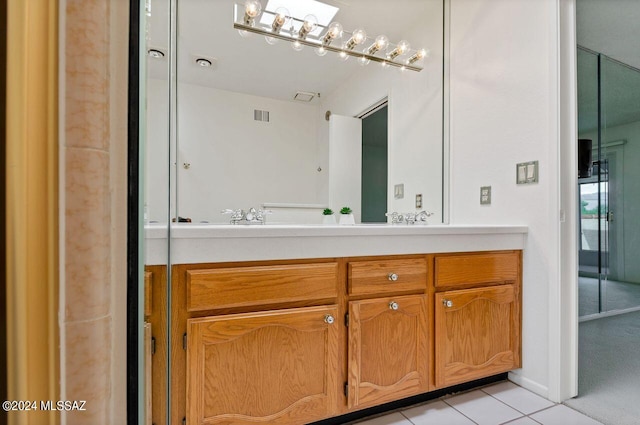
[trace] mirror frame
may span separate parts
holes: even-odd
[[[140,419],[142,415],[139,390],[142,386],[140,361],[142,354],[142,338],[140,338],[140,330],[143,319],[141,315],[143,310],[138,306],[141,301],[140,288],[144,281],[140,279],[141,272],[140,255],[141,250],[140,237],[145,228],[140,222],[140,142],[140,89],[139,85],[140,73],[140,15],[141,0],[129,0],[129,41],[128,64],[128,129],[127,142],[128,146],[127,175],[127,329],[126,377],[127,389],[126,399],[127,423],[134,424],[143,423]]]

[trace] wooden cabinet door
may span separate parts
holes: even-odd
[[[349,320],[348,401],[349,408],[359,408],[383,403],[428,391],[428,332],[426,295],[415,295],[349,302]]]
[[[519,297],[516,285],[503,285],[473,289],[450,291],[435,294],[435,380],[437,388],[444,387],[508,371],[520,367],[520,332],[521,326]]]
[[[213,424],[301,424],[336,414],[341,388],[339,381],[339,335],[336,306],[328,306],[200,318],[188,320],[187,347],[187,425]]]

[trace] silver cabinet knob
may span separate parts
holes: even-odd
[[[398,275],[395,273],[389,273],[388,276],[388,280],[391,281],[397,281],[398,279]]]
[[[326,314],[324,318],[324,322],[328,324],[333,324],[335,320],[333,316],[329,314]]]
[[[449,308],[453,307],[453,302],[451,300],[443,299],[443,301],[442,302],[445,307]]]
[[[398,310],[399,308],[399,306],[397,302],[393,301],[392,300],[389,304],[389,308],[392,310]]]

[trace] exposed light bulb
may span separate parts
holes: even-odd
[[[299,43],[301,42],[297,40],[292,43],[292,48],[296,51],[301,51],[303,48],[304,47],[302,43]]]
[[[341,24],[337,22],[332,22],[329,26],[325,35],[323,38],[322,43],[325,45],[329,45],[334,39],[341,38],[343,33],[343,28]]]
[[[316,29],[318,23],[317,19],[314,15],[310,14],[304,17],[303,23],[299,31],[298,38],[304,40],[308,34]]]
[[[391,66],[387,63],[389,62],[384,61],[382,62],[381,63],[381,67],[384,68],[388,68]]]
[[[255,18],[260,14],[262,8],[261,3],[257,0],[247,0],[245,3],[245,7],[244,24],[247,25],[252,26]]]
[[[341,60],[344,61],[348,60],[349,59],[349,55],[345,52],[340,52],[338,55]]]
[[[366,39],[366,32],[362,29],[358,29],[353,32],[351,37],[347,42],[345,46],[346,49],[351,50],[357,45],[362,44]]]
[[[429,51],[428,51],[424,49],[420,49],[413,55],[408,59],[406,63],[409,65],[414,63],[419,60],[423,59],[429,55]]]
[[[406,40],[402,40],[397,44],[395,49],[386,57],[391,60],[392,60],[401,55],[405,53],[410,49],[410,45],[409,44]]]
[[[278,34],[283,26],[285,26],[290,20],[290,14],[289,10],[283,7],[276,8],[274,19],[272,25],[272,33]]]
[[[387,46],[389,41],[387,37],[383,35],[379,35],[376,39],[374,43],[367,49],[367,54],[371,55],[375,54],[377,51],[385,49]]]
[[[319,56],[325,56],[327,52],[327,50],[322,46],[319,47],[315,49],[315,53]]]

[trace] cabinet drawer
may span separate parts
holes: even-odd
[[[444,287],[479,284],[496,284],[515,283],[519,275],[519,252],[506,252],[502,253],[471,254],[457,255],[435,256],[435,287]]]
[[[363,295],[398,292],[399,291],[422,290],[426,289],[427,279],[427,261],[423,258],[416,259],[396,259],[351,262],[348,266],[348,290],[350,295]]]
[[[300,301],[329,299],[337,297],[337,283],[338,263],[325,263],[239,267],[191,270],[187,271],[187,310],[192,312],[213,309],[282,303]]]

